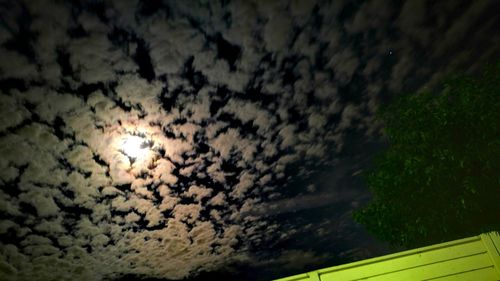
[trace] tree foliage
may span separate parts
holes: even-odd
[[[374,168],[363,175],[373,195],[371,202],[354,213],[354,219],[378,237],[393,244],[411,248],[465,237],[492,230],[500,230],[500,63],[488,67],[479,78],[463,75],[447,78],[440,93],[426,92],[398,97],[395,101],[380,110],[378,116],[385,125],[384,132],[389,142],[389,147],[376,158]]]

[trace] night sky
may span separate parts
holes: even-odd
[[[439,87],[439,79],[454,71],[473,73],[500,56],[500,1],[385,1],[179,1],[0,1],[0,280],[212,280],[267,280],[398,251],[373,237],[352,221],[351,212],[371,200],[369,191],[359,175],[372,166],[374,155],[388,146],[382,134],[383,124],[374,119],[377,109],[397,95]]]

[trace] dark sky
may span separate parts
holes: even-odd
[[[370,167],[373,155],[387,146],[381,134],[382,125],[373,118],[377,109],[396,95],[435,88],[440,78],[455,70],[473,73],[483,65],[500,57],[499,1],[385,1],[160,1],[0,1],[0,280],[213,280],[268,280],[395,251],[352,222],[351,212],[371,198],[358,174]]]

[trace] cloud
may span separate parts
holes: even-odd
[[[195,185],[189,187],[188,191],[184,194],[189,197],[194,197],[195,201],[199,202],[203,199],[210,196],[211,195],[213,190],[209,188],[200,187]]]
[[[245,194],[255,183],[255,175],[252,174],[247,172],[245,172],[239,176],[239,180],[238,184],[235,185],[231,193],[232,196],[238,198],[243,198]]]
[[[354,73],[359,66],[359,62],[357,58],[351,49],[347,48],[333,55],[329,62],[328,61],[327,66],[335,70],[335,76],[337,80],[340,84],[346,84],[350,82]]]
[[[297,196],[295,197],[278,200],[272,202],[259,204],[256,208],[250,209],[245,213],[252,215],[260,215],[273,216],[285,213],[294,212],[322,207],[345,201],[350,201],[355,199],[360,196],[359,191],[345,191],[341,193],[334,193],[334,192],[310,194]]]
[[[346,28],[348,32],[358,33],[379,28],[385,25],[390,21],[391,17],[394,13],[395,9],[393,5],[388,5],[388,3],[384,1],[378,0],[370,0],[372,1],[367,1],[361,5],[352,19],[346,24]]]

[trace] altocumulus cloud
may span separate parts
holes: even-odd
[[[325,259],[325,254],[289,249],[268,260],[258,260],[251,250],[301,231],[280,226],[272,215],[316,207],[360,197],[355,191],[343,194],[322,190],[316,195],[289,198],[284,195],[292,171],[305,176],[317,167],[334,163],[334,155],[343,151],[347,132],[358,131],[367,139],[377,138],[380,126],[373,117],[383,91],[405,89],[405,82],[426,78],[434,68],[429,84],[446,71],[448,66],[436,70],[435,63],[423,62],[422,72],[415,76],[416,62],[412,54],[444,32],[443,42],[427,52],[426,56],[443,58],[451,50],[458,54],[452,66],[471,62],[454,47],[488,8],[486,1],[478,1],[454,24],[449,20],[433,31],[418,22],[426,16],[416,0],[399,7],[371,2],[353,7],[334,1],[221,1],[75,1],[4,1],[0,6],[2,18],[0,29],[0,76],[2,83],[0,97],[0,237],[0,272],[2,280],[92,280],[115,279],[127,274],[158,278],[182,279],[204,271],[215,271],[232,264],[251,263],[257,265],[304,264]],[[394,19],[394,26],[404,37],[391,39],[390,32],[379,27]],[[494,22],[485,22],[474,36],[478,40]],[[481,50],[486,56],[498,51],[497,43]],[[327,221],[316,235],[323,236],[333,224]],[[395,50],[399,59],[386,58],[387,49]],[[337,222],[334,230],[337,235],[344,227]],[[127,143],[140,146],[130,153]],[[366,30],[372,30],[372,36],[360,36]],[[363,38],[355,44],[347,38]],[[314,193],[315,187],[304,188]]]

